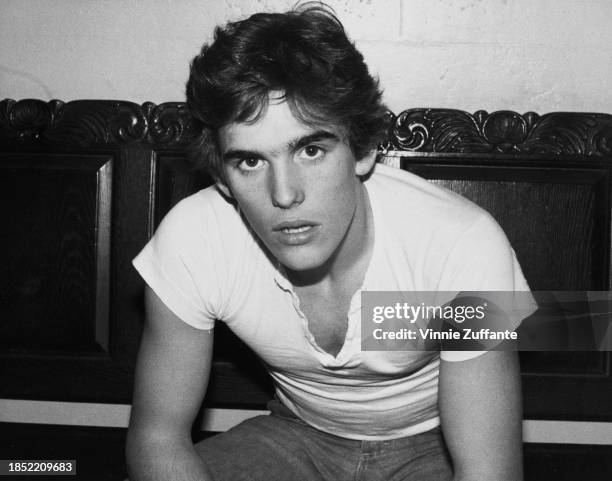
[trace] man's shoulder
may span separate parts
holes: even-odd
[[[372,195],[387,219],[399,227],[403,226],[422,233],[427,229],[455,231],[464,229],[474,223],[477,219],[487,215],[486,211],[468,199],[440,185],[431,182],[413,173],[397,168],[382,164],[377,164],[374,172],[368,182],[368,192]]]
[[[228,199],[213,185],[200,190],[182,199],[172,208],[170,212],[177,213],[181,215],[190,215],[207,213],[210,211],[236,211],[234,204]]]
[[[165,215],[157,229],[154,237],[158,243],[174,248],[181,246],[186,249],[200,249],[204,245],[209,252],[224,252],[230,249],[237,250],[251,243],[249,231],[242,219],[238,209],[213,186],[212,186],[195,193],[181,200]]]
[[[215,186],[211,186],[194,193],[182,199],[174,206],[170,210],[163,219],[163,223],[172,223],[175,227],[179,227],[183,226],[188,228],[201,227],[213,228],[216,223],[219,228],[235,227],[241,223],[240,215],[235,205],[230,200],[223,196]]]
[[[465,290],[529,290],[504,230],[488,212],[471,201],[449,190],[410,173],[384,165],[372,177],[375,182],[375,188],[368,187],[368,192],[373,192],[378,218],[383,219],[382,228],[387,235],[382,239],[386,247],[392,254],[405,259],[404,270],[422,273],[422,283],[418,286],[427,286],[426,290],[454,291]]]

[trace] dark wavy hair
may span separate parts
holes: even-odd
[[[225,27],[216,27],[212,44],[205,44],[192,62],[186,89],[187,106],[195,120],[199,134],[193,146],[194,161],[197,167],[205,167],[217,179],[224,180],[222,161],[217,142],[218,130],[229,123],[255,121],[267,105],[270,91],[281,91],[296,118],[309,125],[330,123],[343,129],[350,147],[357,158],[361,158],[385,138],[387,127],[387,110],[382,103],[378,81],[370,75],[362,55],[348,38],[341,23],[328,6],[318,2],[309,2],[285,13],[258,13],[242,21],[228,23]]]

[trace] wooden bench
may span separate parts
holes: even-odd
[[[124,101],[82,100],[68,102],[25,99],[0,101],[0,207],[5,225],[0,240],[0,379],[0,398],[130,404],[134,363],[143,320],[143,282],[130,264],[167,211],[181,198],[212,183],[209,176],[191,169],[187,153],[194,131],[183,103],[139,104]],[[392,128],[381,150],[381,160],[455,190],[490,211],[507,233],[533,290],[611,290],[612,115],[583,113],[520,114],[508,111],[471,113],[445,109],[409,109],[392,118]],[[612,421],[612,364],[609,351],[521,353],[526,419]],[[217,333],[211,383],[205,406],[261,410],[271,395],[271,383],[248,350],[221,324]]]

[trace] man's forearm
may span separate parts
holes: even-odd
[[[201,458],[195,450],[192,442],[179,442],[167,439],[155,441],[142,441],[128,437],[126,450],[129,476],[130,481],[212,481],[212,475]]]
[[[522,477],[522,419],[520,377],[518,359],[515,352],[491,351],[469,360],[457,362],[442,361],[440,369],[439,398],[440,414],[446,442],[453,461],[455,472],[455,481],[468,481],[485,479],[493,481],[520,481]]]

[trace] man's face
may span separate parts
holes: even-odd
[[[273,255],[286,267],[294,271],[303,271],[320,267],[345,246],[356,245],[346,241],[355,229],[353,220],[364,206],[361,183],[358,176],[368,173],[374,163],[374,152],[363,159],[357,160],[345,140],[340,128],[332,126],[308,126],[296,119],[292,113],[287,102],[271,97],[267,108],[254,123],[233,123],[219,130],[219,143],[224,162],[223,167],[227,185],[218,184],[221,189],[235,198],[250,226]]]

